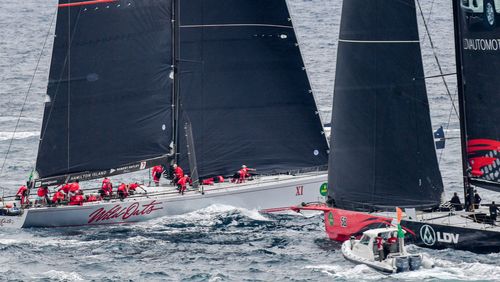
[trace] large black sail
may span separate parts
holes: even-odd
[[[225,175],[232,174],[243,164],[256,168],[260,173],[271,173],[326,165],[328,147],[307,76],[285,0],[179,0],[180,20],[180,100],[182,111],[180,116],[191,121],[200,176]],[[180,162],[187,166],[185,138],[179,138]]]
[[[331,151],[329,162],[329,197],[335,201],[335,205],[342,208],[367,210],[391,208],[395,206],[420,208],[436,206],[440,203],[443,187],[434,147],[419,41],[415,4],[413,0],[346,0],[343,5],[337,61],[332,120]]]
[[[160,161],[168,152],[168,147],[171,140],[171,125],[172,80],[169,76],[172,63],[172,5],[170,0],[86,1],[61,1],[59,5],[54,46],[49,79],[48,94],[50,101],[46,103],[36,168],[41,178],[85,172],[80,178],[85,179],[144,168]]]
[[[457,2],[455,8],[457,36],[457,70],[459,74],[459,91],[461,100],[462,128],[464,133],[466,149],[465,163],[469,167],[468,176],[473,184],[494,190],[500,191],[500,81],[497,77],[500,73],[500,25],[497,21],[500,8],[495,6],[498,1],[481,1],[484,6],[479,6],[473,1],[465,1],[453,0]]]

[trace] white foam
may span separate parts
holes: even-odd
[[[254,220],[265,221],[269,221],[269,219],[260,213],[256,210],[250,210],[242,208],[238,208],[233,206],[220,204],[214,204],[205,208],[185,214],[176,216],[174,217],[186,219],[190,221],[193,220],[195,221],[202,220],[212,219],[213,217],[218,215],[235,211],[239,212],[245,216],[250,218]]]
[[[311,269],[322,272],[335,279],[350,280],[355,280],[353,281],[362,280],[378,280],[382,279],[386,276],[365,265],[343,265],[345,264],[340,265],[336,264],[337,265],[313,265],[305,266],[306,269]]]
[[[14,134],[12,133],[14,132],[0,132],[0,141],[3,141],[12,139],[24,139],[36,136],[39,136],[39,132],[37,131],[19,131]]]
[[[36,278],[48,278],[53,280],[62,281],[84,281],[83,277],[79,274],[75,272],[69,272],[54,270],[50,270],[41,274],[45,277],[33,277]]]

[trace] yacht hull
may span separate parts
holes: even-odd
[[[164,216],[182,214],[204,208],[214,204],[228,205],[241,208],[261,210],[295,205],[305,202],[312,202],[324,200],[320,193],[320,187],[326,182],[327,174],[315,174],[317,175],[293,176],[283,176],[251,181],[239,184],[231,184],[227,183],[210,186],[205,186],[203,194],[198,191],[186,191],[184,195],[178,194],[174,187],[148,187],[146,193],[127,198],[122,201],[116,200],[85,203],[81,206],[68,206],[62,205],[54,207],[46,207],[25,209],[22,216],[5,216],[6,220],[14,221],[17,223],[0,225],[0,229],[10,227],[64,227],[132,223],[144,221]]]
[[[474,222],[470,217],[470,213],[464,212],[455,212],[451,214],[448,212],[435,212],[419,215],[415,220],[404,219],[400,222],[403,228],[407,233],[406,241],[422,247],[434,249],[442,249],[449,248],[459,250],[470,251],[476,253],[495,253],[500,252],[500,227],[491,224]],[[311,206],[296,208],[303,210],[320,210],[324,212],[325,229],[328,236],[331,240],[342,242],[346,241],[352,236],[359,238],[363,232],[368,230],[392,225],[393,221],[396,217],[395,213],[369,213],[345,210],[336,208],[331,208],[323,206]]]

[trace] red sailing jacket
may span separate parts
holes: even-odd
[[[84,199],[83,195],[75,195],[70,198],[70,202],[69,205],[83,205]]]
[[[179,179],[183,177],[184,175],[182,168],[179,166],[178,166],[174,169],[174,173],[177,179]]]
[[[68,194],[70,190],[70,184],[68,183],[64,184],[58,191],[62,191],[61,190],[66,194]]]
[[[156,174],[161,174],[163,171],[163,167],[160,165],[156,166],[154,166],[152,170],[152,176],[155,181],[157,181],[161,178]]]
[[[27,190],[28,190],[26,186],[24,185],[22,185],[19,189],[16,195],[21,196],[25,196]]]
[[[48,189],[43,189],[45,188],[40,187],[37,192],[37,195],[40,197],[44,197],[48,195]]]

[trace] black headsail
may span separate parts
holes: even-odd
[[[172,65],[172,0],[82,1],[60,0],[49,80],[48,93],[50,101],[46,102],[36,169],[43,183],[55,184],[74,179],[90,179],[142,169],[164,161],[171,141],[171,128],[172,80],[170,76]]]
[[[461,110],[461,124],[463,149],[463,156],[465,171],[465,187],[469,183],[500,192],[500,81],[498,77],[500,73],[500,25],[497,21],[500,7],[495,7],[496,1],[483,1],[483,8],[478,10],[473,1],[465,1],[455,0],[454,5],[458,86]]]
[[[414,0],[346,0],[343,4],[337,62],[332,120],[331,151],[329,162],[329,197],[335,201],[335,205],[342,208],[368,210],[393,208],[394,206],[423,208],[439,205],[443,191],[443,186],[435,152],[423,71]]]
[[[226,175],[234,173],[243,164],[254,167],[261,173],[271,173],[326,165],[328,145],[322,131],[322,127],[285,0],[181,0],[180,5],[180,100],[182,112],[179,116],[187,118],[191,122],[200,176]],[[180,162],[187,166],[186,145],[179,144]],[[178,138],[183,143],[185,138]]]

